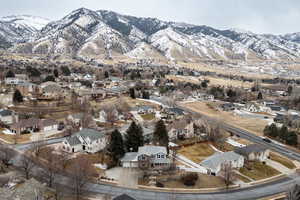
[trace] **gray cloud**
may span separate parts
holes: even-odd
[[[206,25],[221,29],[236,28],[248,30],[258,33],[269,33],[280,34],[300,31],[299,23],[300,11],[300,0],[207,0],[8,0],[0,0],[1,5],[0,12],[2,16],[17,14],[27,14],[45,17],[52,19],[58,19],[64,16],[70,12],[80,7],[85,7],[93,10],[104,9],[115,11],[124,14],[147,17],[156,17],[164,20],[184,22],[201,25]]]

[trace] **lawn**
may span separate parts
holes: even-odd
[[[180,179],[180,176],[178,175],[164,175],[157,177],[157,181],[163,184],[165,188],[175,188],[194,189],[214,188],[219,188],[224,187],[226,186],[223,179],[220,177],[215,176],[211,176],[204,174],[200,174],[199,172],[198,177],[198,179],[195,185],[193,186],[188,186],[184,185]],[[139,179],[139,184],[144,185],[148,185],[149,181],[149,179],[143,180]]]
[[[15,138],[17,136],[13,135],[10,135],[4,134],[0,132],[0,138],[4,140],[9,143],[13,143],[16,141],[14,140],[17,139],[17,143],[24,143],[32,141],[30,139],[30,137],[33,135],[31,134],[26,134],[18,135],[17,138]]]
[[[182,155],[186,157],[194,162],[199,163],[208,157],[214,154],[216,152],[208,145],[210,144],[204,143],[199,143],[189,146],[183,147],[177,151],[177,153]]]
[[[145,114],[140,116],[146,121],[150,121],[154,119],[155,119],[155,114]]]
[[[242,174],[252,179],[256,180],[260,180],[272,177],[280,174],[280,172],[273,168],[260,162],[251,162],[247,164],[247,167],[244,167],[239,170]]]
[[[290,169],[292,169],[296,168],[295,164],[290,160],[284,157],[280,156],[279,155],[274,153],[270,153],[270,159],[277,162]]]
[[[240,175],[241,174],[235,174],[235,175],[237,178],[238,179],[244,182],[245,183],[250,183],[251,181],[251,180],[245,177]]]

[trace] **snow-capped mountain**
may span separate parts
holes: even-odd
[[[14,16],[1,17],[0,20],[0,47],[8,47],[15,43],[26,42],[31,40],[35,37],[39,30],[40,30],[50,22],[50,20],[43,18],[34,16],[26,15],[12,15]]]
[[[122,56],[141,59],[145,58],[164,59],[175,61],[197,62],[203,60],[211,59],[222,60],[234,60],[251,61],[275,59],[276,60],[298,60],[300,57],[300,34],[298,33],[283,35],[276,35],[256,34],[249,31],[236,29],[220,30],[207,26],[198,26],[184,23],[168,22],[153,18],[141,18],[119,14],[111,11],[100,10],[94,11],[85,8],[81,8],[72,12],[60,20],[51,22],[37,18],[28,16],[16,17],[18,16],[0,18],[0,45],[2,41],[2,47],[8,47],[8,44],[15,44],[11,51],[26,53],[51,54],[69,55],[73,57],[89,58],[115,58]]]

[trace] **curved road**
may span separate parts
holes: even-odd
[[[102,184],[94,184],[90,183],[87,187],[87,192],[102,194],[109,194],[113,196],[119,195],[125,193],[139,200],[230,200],[238,200],[259,199],[265,197],[267,197],[285,192],[295,184],[300,184],[300,178],[296,172],[288,177],[277,180],[270,183],[262,184],[245,188],[226,191],[207,193],[190,193],[170,192],[148,191],[148,190],[124,188],[117,186]],[[244,138],[253,142],[266,146],[272,150],[282,154],[290,158],[295,160],[300,161],[300,154],[297,152],[286,148],[278,144],[264,142],[261,138],[251,133],[235,127],[226,124],[221,125],[227,130]],[[22,144],[18,145],[10,145],[14,148],[19,152],[30,148],[31,144]],[[184,108],[185,111],[193,114],[200,117],[204,117],[208,120],[213,122],[214,119],[207,117],[193,111]],[[61,142],[62,138],[45,141],[47,144],[51,144]],[[60,176],[59,176],[60,183],[68,183],[63,181],[69,178]],[[18,157],[22,156],[20,153]]]

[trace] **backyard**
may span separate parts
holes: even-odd
[[[182,147],[176,152],[186,157],[194,162],[199,163],[208,157],[214,154],[215,152],[209,145],[208,143],[196,143],[196,144],[188,146]]]

